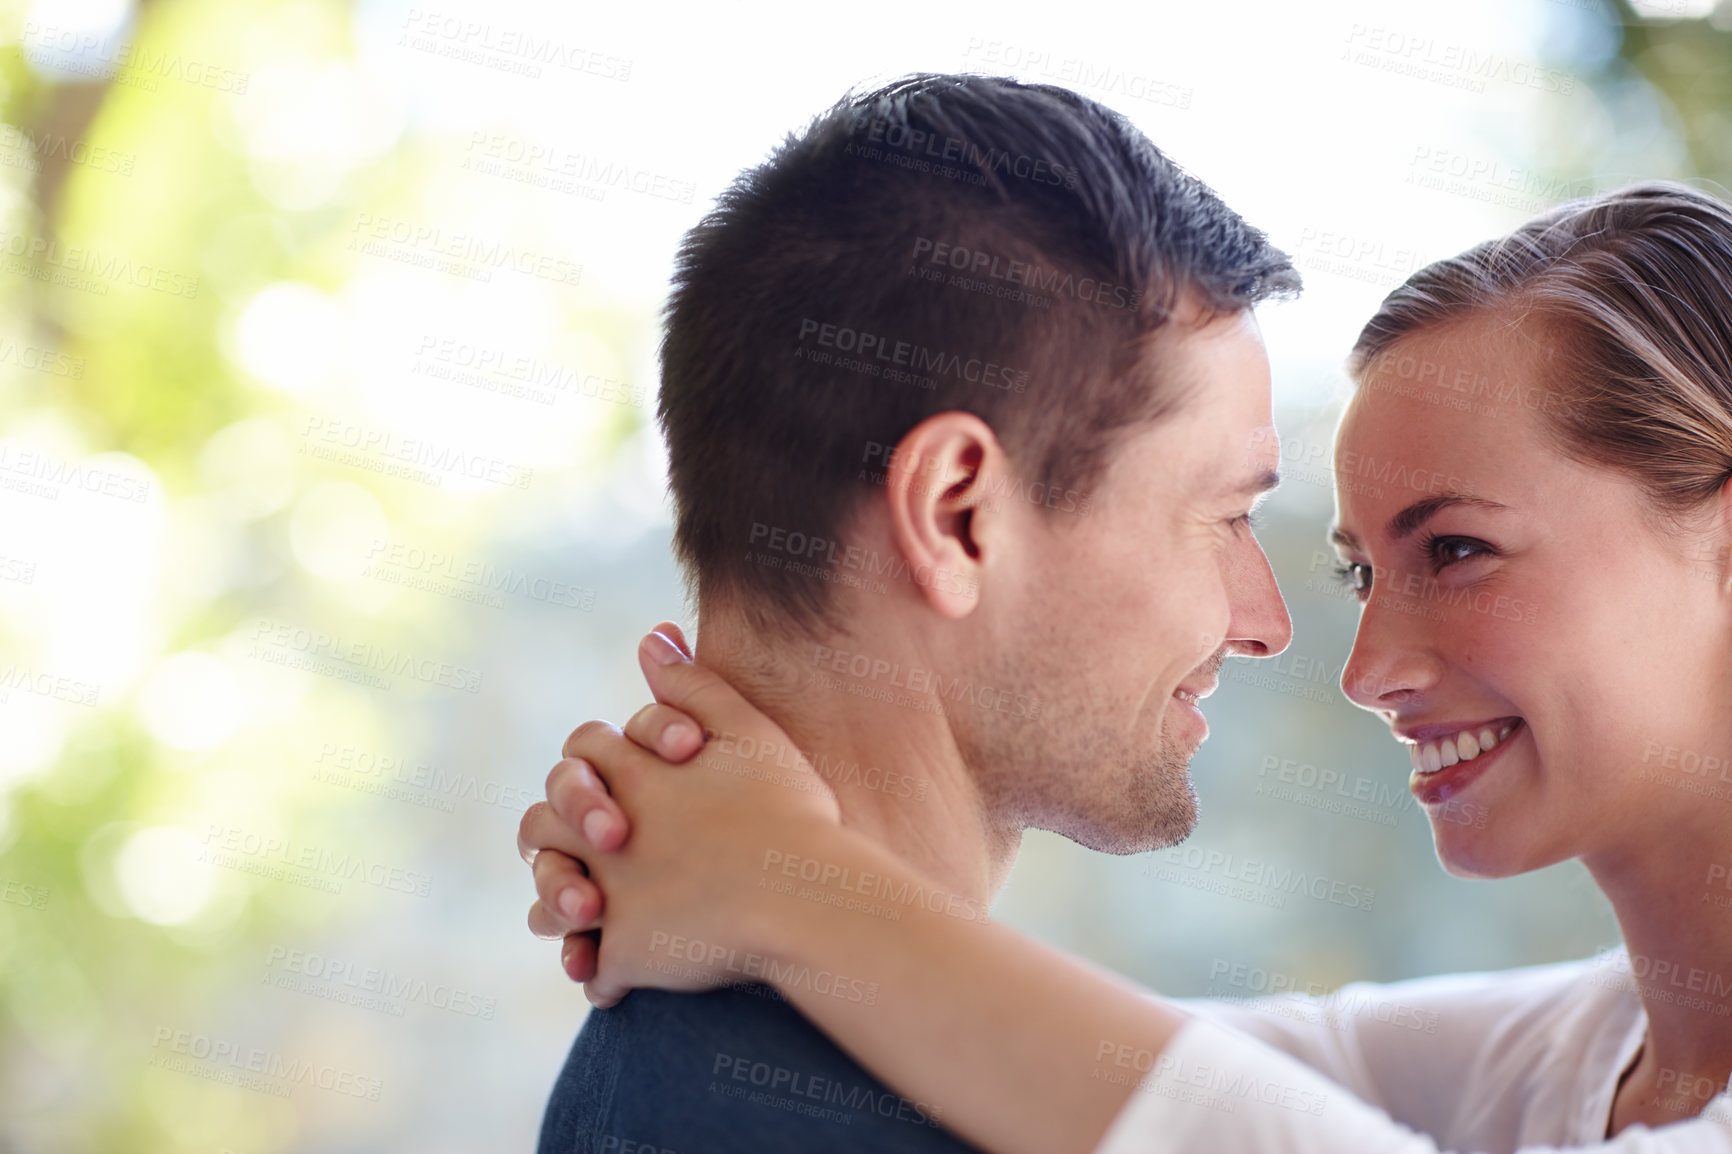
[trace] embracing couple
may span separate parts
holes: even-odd
[[[1227,656],[1270,657],[1288,646],[1291,621],[1251,524],[1254,505],[1278,480],[1269,363],[1252,310],[1300,287],[1289,259],[1118,115],[1067,90],[989,77],[921,75],[841,102],[736,181],[683,244],[666,321],[659,414],[669,451],[677,552],[696,594],[697,648],[669,623],[645,637],[639,658],[655,700],[620,729],[594,721],[576,729],[519,833],[538,891],[530,928],[565,940],[564,967],[595,1002],[547,1107],[542,1154],[987,1150],[1002,1154],[1601,1150],[1732,1153],[1732,912],[1714,898],[1732,858],[1732,808],[1700,771],[1732,745],[1732,208],[1685,186],[1647,184],[1576,202],[1413,275],[1367,323],[1348,361],[1356,389],[1337,430],[1335,550],[1362,614],[1341,687],[1402,743],[1445,870],[1496,879],[1579,858],[1615,907],[1625,947],[1594,960],[1241,1001],[1166,999],[985,918],[1030,826],[1118,855],[1179,843],[1198,817],[1187,766],[1208,731],[1200,707]],[[1425,486],[1367,484],[1352,462],[1396,462]]]

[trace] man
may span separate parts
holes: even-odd
[[[1299,285],[1288,258],[1114,113],[1062,89],[973,76],[918,76],[840,103],[735,183],[682,246],[667,321],[660,406],[676,506],[675,548],[697,595],[699,656],[781,725],[834,789],[843,822],[877,837],[941,886],[944,905],[978,917],[1004,882],[1025,828],[1046,828],[1105,852],[1132,853],[1178,842],[1196,822],[1187,765],[1208,728],[1196,708],[1227,654],[1266,656],[1286,648],[1291,626],[1266,560],[1248,529],[1250,506],[1276,479],[1268,364],[1250,309]],[[542,1151],[959,1151],[929,1106],[898,1099],[764,986],[697,995],[643,991],[589,1017],[552,1095]],[[534,862],[542,893],[581,892],[572,860],[546,852]],[[580,909],[555,902],[532,914],[534,928],[553,937],[582,922]],[[523,846],[559,848],[545,805],[524,817]],[[581,972],[586,941],[572,939],[567,966]],[[740,751],[772,773],[780,752]]]

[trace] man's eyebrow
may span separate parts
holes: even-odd
[[[1230,491],[1229,495],[1235,496],[1264,493],[1276,488],[1280,483],[1280,477],[1277,471],[1271,469],[1252,476]]]
[[[1386,531],[1391,539],[1399,540],[1410,536],[1435,514],[1446,508],[1464,506],[1495,510],[1508,510],[1508,506],[1494,501],[1451,492],[1445,492],[1419,501],[1405,508],[1391,519]],[[1345,549],[1355,550],[1360,548],[1360,542],[1356,535],[1338,525],[1332,525],[1327,538],[1331,543]]]

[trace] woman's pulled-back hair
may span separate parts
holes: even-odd
[[[1497,320],[1530,328],[1549,344],[1545,413],[1560,448],[1579,459],[1622,472],[1639,484],[1658,511],[1676,516],[1697,507],[1732,477],[1732,206],[1705,193],[1674,183],[1652,182],[1562,204],[1537,216],[1510,234],[1419,270],[1386,298],[1361,333],[1349,361],[1350,374],[1358,382],[1405,338],[1468,319]]]

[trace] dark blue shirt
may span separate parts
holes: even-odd
[[[632,992],[613,1008],[592,1010],[556,1083],[543,1121],[538,1154],[980,1154],[939,1126],[932,1105],[903,1098],[878,1081],[768,986],[745,985],[695,995],[643,989]]]

